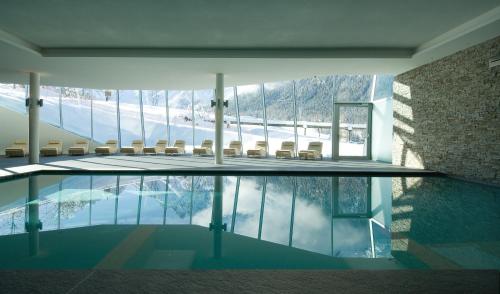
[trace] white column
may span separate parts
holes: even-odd
[[[39,111],[40,83],[40,77],[39,73],[30,72],[30,85],[29,90],[30,94],[28,100],[29,98],[29,143],[29,164],[39,164]]]
[[[215,114],[215,164],[223,164],[223,136],[224,118],[223,114],[224,100],[224,76],[221,72],[216,75],[216,94],[215,101],[216,99]]]

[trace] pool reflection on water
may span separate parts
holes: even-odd
[[[436,243],[426,235],[420,236],[422,227],[410,224],[415,219],[404,217],[413,212],[412,199],[417,195],[427,195],[418,188],[428,183],[441,184],[447,189],[457,184],[443,178],[330,177],[246,176],[88,175],[65,176],[43,175],[0,183],[0,268],[344,268],[437,268],[470,267],[471,263],[461,261],[451,254],[446,242]],[[477,264],[474,268],[497,268],[495,264],[500,258],[486,249],[479,253],[494,255],[491,262]],[[498,189],[482,187],[485,197],[498,197]],[[486,224],[491,231],[498,220],[498,212],[491,211],[492,223]],[[437,197],[447,197],[448,191],[433,189]],[[490,238],[497,243],[498,235]]]

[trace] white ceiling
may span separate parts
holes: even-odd
[[[42,84],[101,88],[184,89],[213,87],[215,72],[226,73],[228,85],[292,79],[317,75],[345,73],[399,73],[500,35],[500,0],[416,0],[412,1],[390,0],[346,0],[342,1],[320,0],[261,0],[245,1],[223,0],[178,0],[172,1],[102,0],[68,1],[56,0],[34,1],[2,0],[0,15],[0,81],[24,81],[29,71],[42,72]]]

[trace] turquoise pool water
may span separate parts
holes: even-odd
[[[460,269],[500,269],[500,189],[441,177],[309,177],[263,176],[74,175],[40,175],[0,183],[0,269],[27,268],[131,268],[186,269],[260,268],[331,268],[396,269],[405,268]]]

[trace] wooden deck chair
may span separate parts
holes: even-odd
[[[133,155],[142,154],[144,146],[144,145],[142,140],[133,140],[132,142],[132,146],[126,146],[121,148],[120,151],[122,153],[128,155]]]
[[[40,153],[43,156],[57,156],[62,154],[63,145],[62,141],[58,140],[50,140],[49,139],[48,144],[41,148]]]
[[[15,140],[13,144],[5,149],[5,155],[8,157],[23,157],[27,155],[28,153],[28,148],[26,140]]]
[[[231,141],[228,148],[224,148],[223,152],[224,156],[232,157],[241,156],[242,154],[242,145],[240,141]]]
[[[193,155],[204,156],[212,156],[213,154],[213,140],[208,140],[207,138],[205,141],[204,139],[201,145],[202,146],[193,149]]]
[[[71,155],[75,156],[76,155],[83,155],[88,154],[89,146],[89,142],[86,140],[77,140],[74,145],[69,148],[68,150],[68,154]]]
[[[185,141],[183,140],[176,140],[173,147],[166,147],[165,150],[165,154],[168,155],[176,155],[185,154]]]
[[[113,139],[106,141],[106,142],[104,146],[100,146],[96,148],[95,149],[95,153],[98,154],[105,155],[116,154],[118,149],[118,141]]]
[[[292,141],[283,141],[280,148],[281,149],[276,151],[276,158],[279,159],[290,159],[295,158],[295,143]]]
[[[310,160],[321,159],[323,158],[322,153],[322,149],[323,143],[321,142],[310,142],[307,150],[303,150],[299,151],[299,159],[306,159]]]
[[[165,152],[165,148],[166,148],[168,144],[167,140],[160,140],[159,139],[154,147],[144,147],[143,149],[143,153],[146,154],[164,154]]]
[[[267,142],[265,141],[257,141],[254,149],[251,149],[247,150],[247,157],[252,158],[263,158],[267,156]]]

